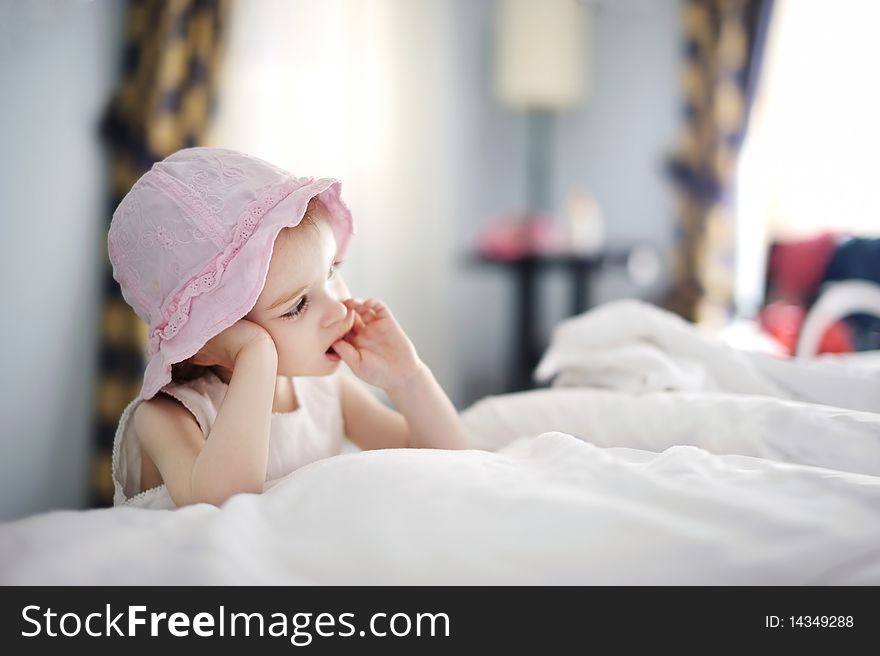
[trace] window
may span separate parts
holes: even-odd
[[[746,316],[755,310],[762,299],[767,244],[772,240],[804,237],[828,230],[848,232],[862,236],[880,236],[880,86],[876,83],[880,61],[880,41],[875,34],[880,23],[880,3],[857,0],[776,0],[767,38],[759,84],[751,113],[749,129],[739,160],[737,199],[737,307]]]

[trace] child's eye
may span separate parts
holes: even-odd
[[[294,319],[304,313],[308,306],[309,302],[309,298],[307,295],[302,297],[298,303],[288,312],[282,316],[282,318],[289,319]]]
[[[282,318],[289,319],[294,319],[303,314],[309,306],[309,299],[308,295],[304,295],[300,300],[290,311],[282,315]],[[328,279],[331,279],[335,274],[336,268],[343,263],[340,261],[332,264],[328,272]]]

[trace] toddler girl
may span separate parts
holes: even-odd
[[[125,299],[149,326],[149,357],[140,394],[123,410],[113,446],[114,504],[153,508],[172,508],[202,502],[219,505],[239,492],[259,493],[303,464],[340,453],[344,435],[362,449],[408,447],[463,448],[463,435],[453,406],[383,302],[352,300],[338,269],[353,230],[351,214],[341,199],[339,180],[299,178],[260,159],[227,149],[190,147],[156,164],[136,183],[115,211],[108,235],[109,258]],[[383,389],[401,414],[384,406],[356,380],[338,373],[340,360],[360,379]]]

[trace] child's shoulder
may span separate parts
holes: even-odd
[[[182,403],[163,393],[159,393],[153,398],[143,401],[135,408],[132,419],[135,436],[140,446],[140,478],[139,491],[145,491],[165,484],[176,505],[186,505],[181,499],[186,500],[194,464],[205,443],[205,439],[194,417]]]
[[[135,409],[132,420],[136,435],[142,444],[154,444],[172,439],[177,435],[182,435],[191,439],[200,441],[204,439],[198,424],[192,413],[178,400],[162,392],[152,398],[141,402]]]

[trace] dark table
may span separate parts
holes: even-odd
[[[626,265],[630,252],[629,248],[618,248],[603,251],[594,255],[561,254],[532,254],[512,259],[493,258],[482,254],[474,256],[475,264],[501,267],[514,278],[516,299],[514,330],[514,350],[513,354],[510,391],[529,389],[534,386],[531,375],[545,347],[539,340],[537,333],[540,311],[536,291],[539,278],[545,270],[562,269],[570,280],[570,315],[577,315],[592,307],[592,287],[596,273],[611,266]]]

